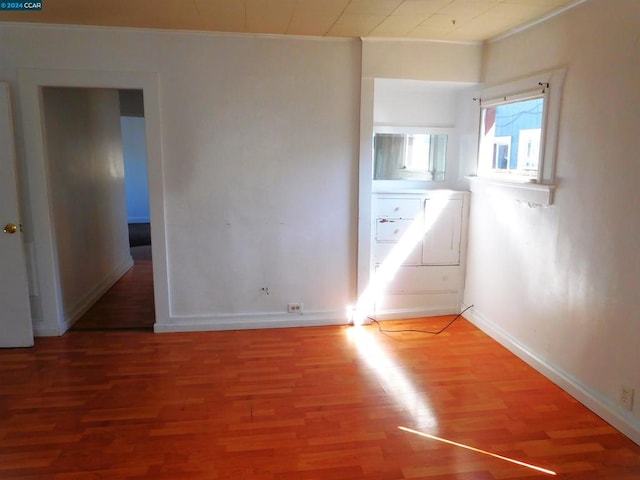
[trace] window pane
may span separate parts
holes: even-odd
[[[507,173],[529,177],[537,177],[540,159],[542,123],[543,116],[544,98],[540,97],[531,99],[482,108],[481,129],[481,137],[479,157],[479,174],[496,173]]]

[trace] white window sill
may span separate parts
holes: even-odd
[[[468,176],[470,183],[470,191],[473,193],[485,194],[494,193],[498,193],[514,200],[527,203],[533,205],[550,206],[553,202],[553,194],[555,189],[555,185],[544,185],[536,183],[507,181],[500,179],[472,176]]]

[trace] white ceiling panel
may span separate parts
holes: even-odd
[[[324,36],[334,24],[336,20],[335,16],[324,13],[296,10],[291,19],[286,33],[294,35],[303,35]]]
[[[254,33],[288,34],[317,36],[423,38],[438,40],[458,40],[480,42],[540,19],[554,12],[580,3],[585,0],[161,0],[51,0],[45,2],[41,11],[0,11],[0,21],[113,26]]]
[[[296,11],[306,11],[320,13],[330,15],[334,17],[334,21],[340,16],[349,4],[351,0],[326,0],[322,1],[314,0],[298,0],[296,6]]]
[[[373,37],[387,37],[400,38],[405,37],[424,20],[421,17],[413,15],[393,15],[385,18],[384,21],[371,31],[370,35]]]
[[[351,0],[345,10],[345,13],[354,14],[390,15],[402,2],[402,0]]]
[[[393,15],[411,15],[424,16],[431,15],[437,12],[442,8],[451,3],[451,0],[404,0],[393,13]]]
[[[239,2],[232,0],[199,0],[195,2],[197,10],[202,20],[203,29],[208,30],[231,32],[246,32],[246,11],[244,2]]]
[[[468,17],[476,16],[492,8],[500,2],[496,1],[460,0],[454,0],[439,10],[438,13],[453,16],[462,15]]]
[[[247,31],[258,33],[281,34],[286,33],[296,5],[296,0],[271,0],[267,1],[261,0],[245,0],[246,12],[246,23]]]
[[[327,36],[348,36],[346,37],[354,36],[361,37],[366,36],[387,18],[383,15],[365,14],[352,14],[346,13],[341,15],[329,31]]]

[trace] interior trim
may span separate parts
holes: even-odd
[[[546,361],[506,332],[497,324],[478,311],[477,306],[466,311],[462,316],[536,370],[606,421],[637,444],[640,445],[640,421],[631,417],[617,405],[600,393],[592,389],[555,365]],[[462,305],[462,310],[468,305]]]
[[[475,194],[500,194],[516,201],[524,202],[533,206],[552,206],[556,185],[545,185],[536,183],[516,182],[493,178],[489,178],[473,176],[468,176],[471,192]]]

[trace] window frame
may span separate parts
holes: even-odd
[[[477,177],[488,179],[492,181],[505,181],[511,183],[536,183],[542,185],[554,186],[555,176],[555,165],[562,89],[566,72],[565,68],[542,72],[519,79],[491,86],[485,86],[481,91],[478,103],[478,117],[480,121],[478,128]],[[544,99],[539,161],[537,177],[526,177],[517,175],[494,173],[488,174],[482,171],[480,164],[480,136],[482,108],[519,101],[542,96]]]

